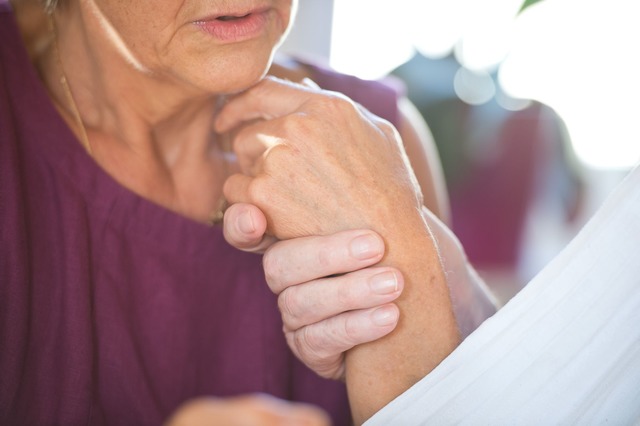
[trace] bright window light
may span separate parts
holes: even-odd
[[[499,80],[505,91],[512,96],[537,100],[554,108],[566,123],[576,156],[586,164],[594,168],[630,168],[640,161],[640,133],[638,115],[640,96],[640,62],[637,58],[637,42],[640,38],[640,26],[636,23],[640,17],[640,6],[636,1],[622,0],[546,0],[527,9],[516,21],[509,55],[501,66]]]
[[[414,52],[409,35],[402,27],[403,9],[400,4],[408,0],[399,0],[392,2],[385,0],[335,0],[333,22],[330,64],[333,68],[346,73],[369,79],[378,78],[386,74],[412,57]]]
[[[460,98],[472,104],[481,104],[495,97],[500,104],[510,109],[522,107],[514,99],[537,100],[553,108],[566,123],[576,155],[587,165],[596,168],[629,168],[640,162],[640,120],[637,115],[640,98],[640,62],[637,58],[637,44],[640,39],[640,2],[632,0],[544,0],[518,14],[524,0],[345,0],[335,0],[331,64],[337,70],[365,78],[379,78],[409,59],[416,50],[433,60],[453,53],[464,68],[456,75],[456,90]],[[499,68],[499,88],[488,81],[486,73]]]

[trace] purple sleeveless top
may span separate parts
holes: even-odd
[[[351,423],[344,384],[320,378],[295,359],[285,343],[275,297],[265,284],[260,256],[239,251],[227,245],[219,228],[211,228],[192,221],[145,200],[115,182],[85,152],[56,111],[29,60],[8,1],[0,0],[0,425],[24,425],[159,425],[184,401],[201,395],[228,396],[262,391],[278,397],[317,404],[330,412],[337,426]]]

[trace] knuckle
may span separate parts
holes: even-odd
[[[334,251],[328,246],[321,246],[316,253],[316,259],[317,265],[321,271],[327,271],[331,270],[334,262]],[[326,275],[331,275],[329,274],[323,274]]]
[[[365,301],[366,293],[362,290],[361,279],[359,279],[358,274],[349,274],[345,275],[341,275],[334,278],[335,290],[335,294],[332,301],[332,305],[344,312],[350,311],[354,309],[359,309],[361,304]]]
[[[314,326],[308,326],[294,332],[286,333],[287,342],[292,350],[304,363],[321,376],[326,378],[337,379],[344,376],[344,350],[337,348],[335,344],[327,345],[317,331],[310,331]]]
[[[231,175],[231,176],[227,178],[223,184],[223,189],[222,187],[223,193],[224,195],[227,200],[233,202],[235,193],[235,186],[237,178],[237,176],[233,175]]]
[[[279,257],[274,252],[270,247],[264,254],[262,259],[263,267],[264,272],[267,283],[272,292],[276,294],[280,294],[282,290],[280,287],[281,277],[283,268]]]
[[[360,343],[360,324],[357,320],[355,316],[347,316],[342,323],[342,327],[340,335],[340,339],[345,345],[350,346]]]
[[[297,351],[305,361],[311,364],[315,364],[321,361],[323,357],[321,354],[322,350],[322,346],[318,341],[317,334],[310,332],[310,327],[305,327],[296,331],[294,334],[293,342]]]
[[[385,136],[390,139],[395,139],[397,134],[397,131],[395,127],[388,121],[380,119],[376,119],[376,125]]]
[[[236,132],[236,134],[232,138],[231,143],[233,152],[234,152],[239,156],[243,156],[247,155],[250,151],[249,147],[250,135],[251,137],[250,129],[244,128]]]
[[[250,176],[254,176],[254,177],[258,176],[264,172],[266,172],[265,167],[264,161],[262,157],[260,157],[255,159],[251,165],[248,165],[247,169],[249,173]]]
[[[253,90],[259,90],[263,93],[268,93],[276,89],[279,84],[279,79],[271,75],[267,75],[262,78],[260,82],[254,86]]]
[[[282,162],[287,160],[287,155],[289,150],[289,146],[283,141],[270,146],[264,153],[263,156],[263,160],[266,165],[270,165],[278,167]]]
[[[265,174],[274,178],[281,176],[283,170],[287,170],[287,166],[291,164],[292,160],[291,155],[293,150],[289,144],[283,141],[272,146],[267,149],[262,156],[262,166]],[[296,140],[297,138],[286,137],[291,140]]]
[[[283,323],[287,329],[294,330],[298,329],[300,325],[299,319],[297,314],[295,293],[294,288],[287,288],[280,293],[277,300],[279,309],[282,317]]]
[[[269,182],[267,176],[260,175],[253,179],[249,184],[247,190],[249,198],[256,206],[261,207],[266,207],[269,203]]]
[[[345,96],[332,92],[331,93],[322,95],[317,97],[317,106],[325,111],[337,116],[342,117],[346,115],[351,115],[357,112],[357,107],[355,103]]]
[[[313,118],[306,114],[299,112],[288,114],[282,124],[283,126],[282,130],[286,140],[289,141],[295,141],[299,140],[301,135],[307,135],[311,127],[311,122]],[[282,146],[292,146],[288,144]]]

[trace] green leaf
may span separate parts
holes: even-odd
[[[521,8],[518,13],[522,13],[527,7],[544,0],[525,0]]]

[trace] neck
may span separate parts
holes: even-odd
[[[122,185],[155,202],[197,220],[207,221],[219,202],[222,184],[228,173],[225,158],[211,131],[216,109],[216,95],[199,91],[167,76],[155,75],[133,64],[113,44],[105,31],[87,29],[97,27],[96,16],[93,11],[81,9],[89,2],[68,2],[69,8],[55,13],[59,62],[56,58],[53,44],[37,59],[38,67],[56,105],[81,141],[82,127],[86,130],[94,159]],[[65,75],[69,89],[81,120],[75,120],[73,107],[66,98],[59,78]]]
[[[71,108],[56,82],[63,71],[87,132],[126,146],[138,152],[153,152],[161,154],[168,159],[173,157],[182,144],[209,133],[211,121],[215,113],[215,95],[200,91],[168,76],[153,74],[125,53],[127,47],[122,47],[116,37],[111,34],[99,11],[93,9],[91,2],[70,2],[68,8],[55,14],[59,53],[61,64],[55,64],[55,55],[48,54],[43,65],[45,78],[51,80],[50,85],[54,96],[68,113]],[[110,147],[96,147],[97,153]]]

